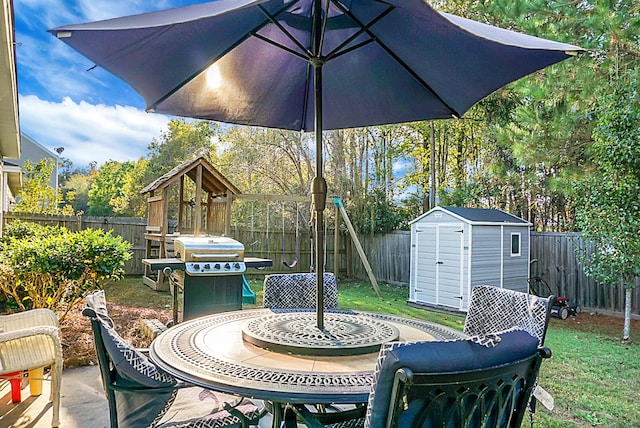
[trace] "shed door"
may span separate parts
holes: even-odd
[[[463,252],[463,224],[455,225],[441,225],[439,229],[438,270],[438,304],[440,305],[453,307],[461,310],[463,301],[463,294],[462,290],[463,280],[462,258]]]
[[[419,225],[416,231],[416,257],[412,267],[416,273],[416,301],[452,307],[462,309],[462,284],[463,274],[462,267],[463,233],[463,224],[448,225]]]
[[[415,297],[418,302],[437,304],[437,251],[438,225],[419,225],[416,231],[416,250],[415,257],[412,268],[416,273]]]

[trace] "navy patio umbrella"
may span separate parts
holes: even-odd
[[[579,47],[520,34],[453,15],[437,12],[422,0],[220,0],[180,8],[83,24],[62,26],[49,31],[70,46],[132,86],[145,100],[148,111],[238,124],[316,132],[316,172],[311,191],[316,216],[315,247],[317,282],[317,325],[323,330],[323,218],[327,189],[323,175],[322,130],[408,122],[420,120],[460,117],[477,102],[502,86],[581,51]]]

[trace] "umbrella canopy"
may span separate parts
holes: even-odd
[[[323,213],[326,196],[326,184],[322,176],[322,130],[398,123],[419,120],[459,117],[477,102],[505,84],[564,59],[581,48],[533,37],[436,11],[420,0],[220,0],[214,2],[157,12],[56,28],[49,31],[97,64],[131,85],[144,99],[149,111],[232,123],[295,130],[316,131],[316,175],[311,190],[316,216],[316,267],[318,275],[318,327],[322,328]]]
[[[322,67],[323,129],[338,129],[460,116],[478,101],[502,86],[534,71],[567,58],[569,53],[579,51],[578,47],[516,33],[448,14],[438,13],[421,0],[391,0],[293,1],[221,0],[181,8],[84,24],[63,26],[49,31],[67,44],[132,86],[144,99],[149,110],[181,116],[282,129],[313,131],[315,124],[313,63],[319,62]],[[320,28],[314,28],[313,7],[321,5]],[[320,40],[313,40],[316,29],[321,32]]]

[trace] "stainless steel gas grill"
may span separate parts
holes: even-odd
[[[243,244],[231,238],[218,236],[184,236],[174,239],[174,250],[175,258],[161,259],[144,259],[144,263],[149,265],[152,270],[162,270],[170,276],[174,298],[174,322],[177,322],[178,294],[178,289],[182,289],[183,301],[183,320],[189,320],[200,316],[209,314],[242,309],[242,274],[250,267],[264,267],[272,265],[272,261],[267,259],[245,258]]]
[[[218,275],[241,274],[246,270],[246,265],[244,261],[244,246],[239,242],[227,237],[182,237],[174,239],[174,252],[176,256],[185,262],[185,271],[188,276],[205,276]]]

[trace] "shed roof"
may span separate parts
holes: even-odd
[[[140,191],[140,194],[145,194],[159,189],[163,189],[178,180],[181,176],[186,175],[195,182],[197,177],[197,166],[203,165],[202,184],[202,189],[213,195],[223,195],[227,194],[227,190],[236,196],[241,193],[239,189],[228,180],[214,167],[203,157],[199,157],[193,160],[185,162],[175,167],[171,170],[155,180]]]
[[[413,223],[436,211],[444,211],[468,223],[475,224],[488,224],[502,225],[507,224],[514,225],[529,226],[532,224],[521,218],[501,210],[495,209],[456,207],[441,207],[439,206],[432,209],[426,213],[413,220],[411,223]]]

